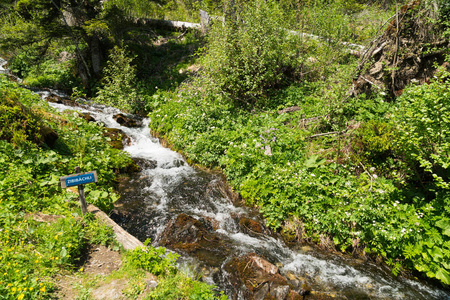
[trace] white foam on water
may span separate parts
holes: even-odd
[[[307,274],[307,277],[318,279],[322,284],[324,288],[329,287],[336,289],[343,290],[347,288],[355,289],[356,288],[374,297],[380,297],[384,299],[404,299],[406,295],[397,288],[398,283],[391,283],[384,279],[378,278],[374,278],[363,273],[350,266],[338,264],[332,261],[319,259],[311,255],[305,254],[293,253],[292,261],[285,264],[282,270],[285,272],[290,271],[296,274]]]

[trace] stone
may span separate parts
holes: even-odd
[[[229,273],[230,282],[237,293],[243,285],[245,288],[243,297],[246,299],[273,299],[274,296],[270,293],[287,296],[290,290],[290,289],[287,279],[280,274],[278,268],[263,257],[254,253],[250,253],[240,257],[235,257],[225,264],[225,271]],[[284,286],[288,287],[288,292],[285,293],[286,288],[280,288]]]
[[[114,114],[113,118],[116,122],[123,126],[128,127],[141,127],[142,125],[142,121],[138,120],[134,117],[125,115],[125,114],[120,113],[115,115]]]
[[[276,299],[282,300],[286,299],[290,292],[291,291],[289,286],[287,285],[283,285],[285,286],[279,286],[275,288],[270,291],[270,295]]]
[[[104,136],[109,137],[111,141],[109,143],[112,147],[121,150],[123,149],[124,145],[128,145],[131,143],[131,139],[120,129],[112,128],[105,128],[105,130],[103,133]]]
[[[91,115],[88,113],[79,113],[79,116],[84,119],[88,122],[96,122],[95,118]]]
[[[253,298],[255,300],[264,300],[269,292],[269,285],[268,283],[264,283],[261,288],[260,287],[254,295]]]
[[[222,264],[229,254],[230,250],[227,246],[230,242],[223,237],[218,235],[214,230],[212,225],[208,220],[204,219],[197,220],[193,217],[183,213],[172,220],[164,230],[161,235],[159,243],[163,246],[173,250],[185,252],[196,257],[212,266],[218,267]]]
[[[257,235],[264,234],[265,231],[263,226],[258,222],[254,220],[244,217],[242,217],[239,221],[239,226],[242,231],[247,234],[252,235]]]

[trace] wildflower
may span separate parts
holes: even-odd
[[[31,287],[30,286],[29,291],[32,291],[33,289],[33,287]]]
[[[18,300],[22,300],[23,299],[25,295],[23,293],[18,296]]]
[[[46,291],[46,287],[44,285],[40,290],[41,292],[45,292]]]

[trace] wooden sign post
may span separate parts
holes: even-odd
[[[60,177],[61,187],[65,188],[73,186],[78,186],[81,207],[83,215],[87,213],[87,205],[85,200],[84,185],[85,184],[94,182],[98,182],[98,180],[96,171],[87,172],[83,173],[80,173],[80,167],[75,167],[75,174]]]

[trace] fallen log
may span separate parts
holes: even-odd
[[[129,250],[135,249],[136,247],[143,246],[143,243],[133,236],[127,232],[102,211],[97,207],[91,204],[88,207],[88,212],[94,214],[96,218],[102,221],[108,225],[112,227],[114,233],[115,233],[117,241],[122,245],[124,249]]]

